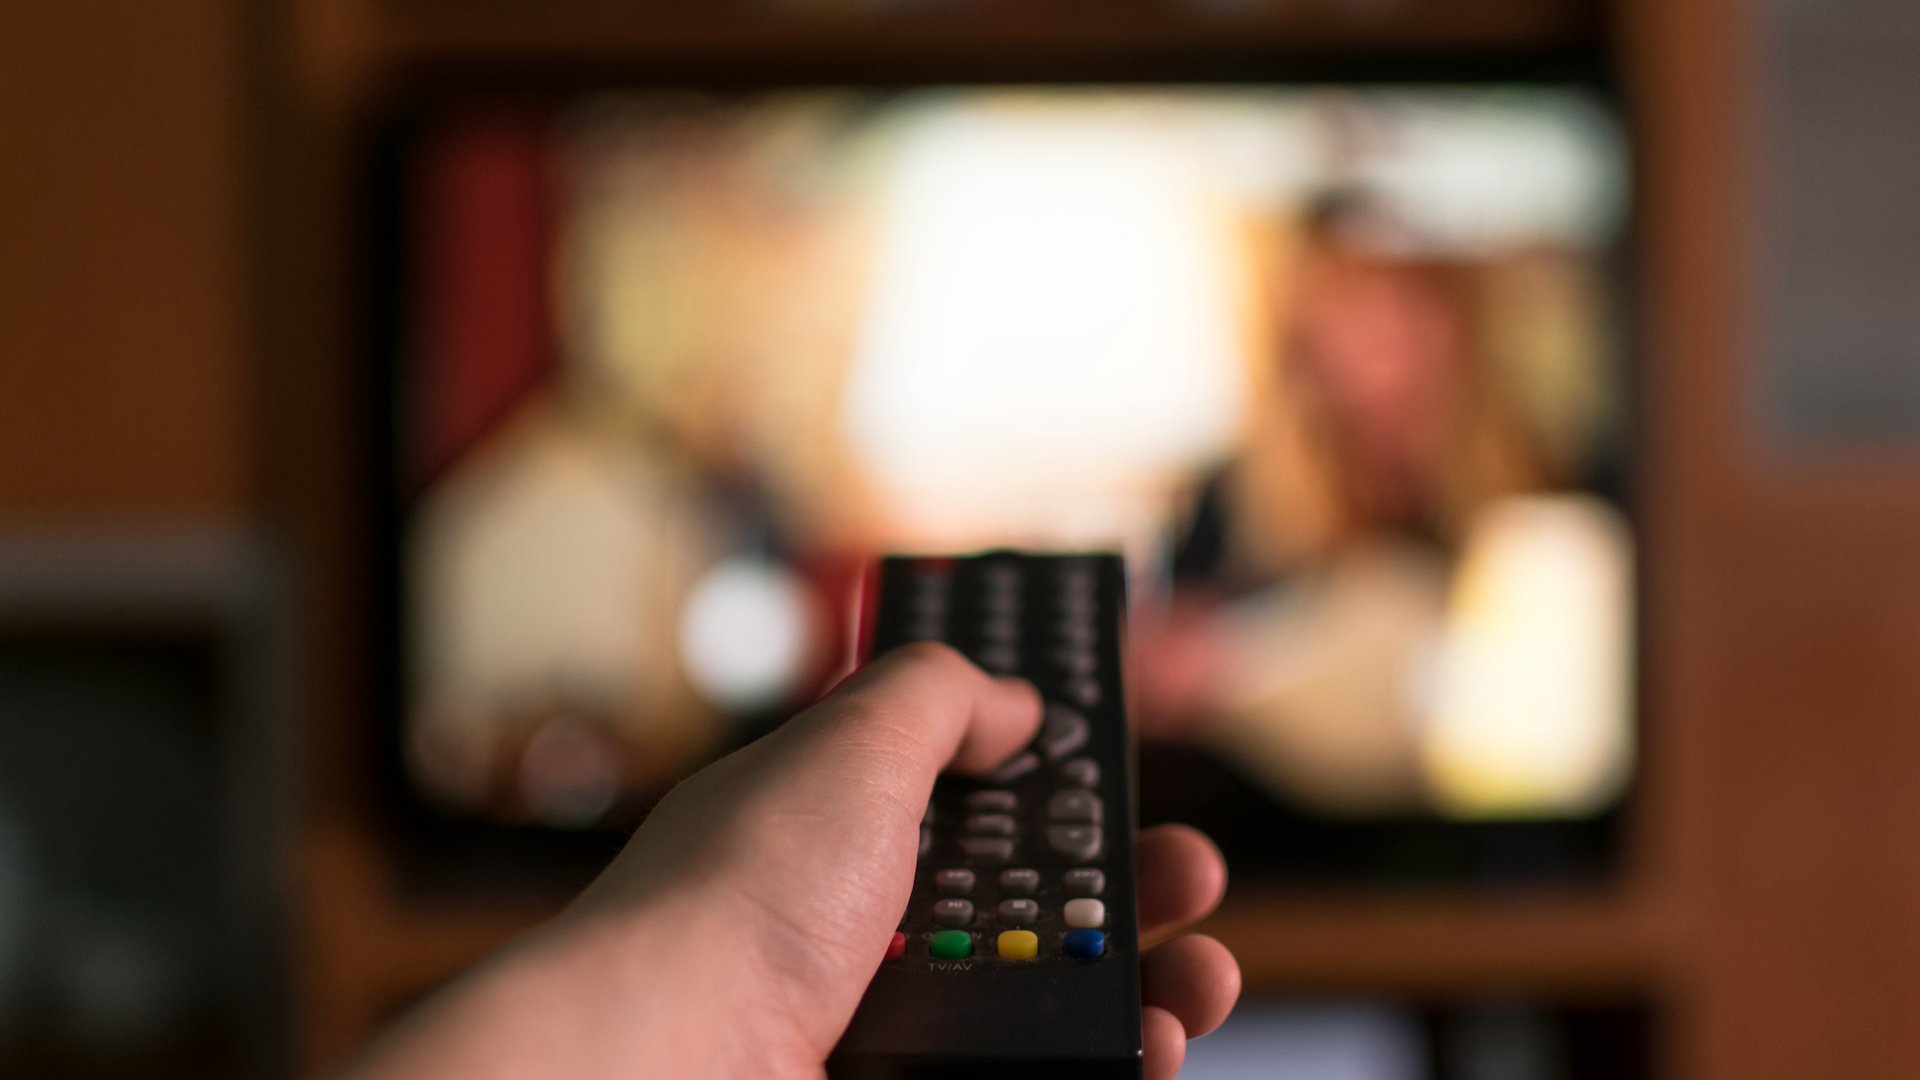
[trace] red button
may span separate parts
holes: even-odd
[[[887,947],[885,958],[889,960],[897,959],[905,955],[907,938],[904,932],[896,931]]]

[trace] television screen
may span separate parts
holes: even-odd
[[[1210,768],[1299,821],[1506,822],[1592,819],[1618,803],[1634,763],[1634,537],[1621,484],[1630,413],[1617,293],[1627,200],[1624,139],[1604,102],[1586,90],[1534,87],[973,87],[712,94],[653,89],[439,109],[413,132],[404,153],[407,257],[394,387],[403,757],[411,786],[453,816],[560,827],[629,823],[675,780],[800,708],[848,666],[854,592],[872,554],[1012,547],[1124,550],[1133,573],[1128,684],[1143,745]]]

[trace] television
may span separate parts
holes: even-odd
[[[1533,880],[1604,873],[1637,767],[1636,521],[1631,498],[1632,386],[1624,287],[1630,210],[1629,149],[1617,106],[1594,84],[1528,81],[1377,84],[1147,83],[690,88],[606,85],[537,94],[440,94],[404,113],[384,153],[381,402],[382,589],[387,787],[418,831],[469,848],[605,851],[679,778],[791,716],[848,669],[861,571],[877,553],[1025,548],[1122,550],[1132,575],[1128,685],[1139,736],[1143,818],[1192,820],[1216,834],[1241,875],[1293,881]]]

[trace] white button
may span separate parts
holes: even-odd
[[[1068,926],[1074,928],[1098,928],[1104,926],[1105,916],[1104,904],[1101,900],[1089,898],[1081,898],[1068,901],[1063,910],[1065,920]]]

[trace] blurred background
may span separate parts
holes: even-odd
[[[1902,5],[1564,0],[797,0],[706,5],[596,0],[26,3],[0,9],[0,1075],[90,1078],[320,1076],[434,986],[558,908],[677,779],[783,721],[847,665],[862,569],[876,552],[1103,548],[1129,555],[1142,818],[1200,823],[1230,854],[1235,887],[1209,928],[1242,957],[1248,998],[1182,1075],[1410,1080],[1905,1076],[1920,1068],[1920,784],[1920,665],[1920,323],[1920,137],[1901,125],[1920,29]]]

